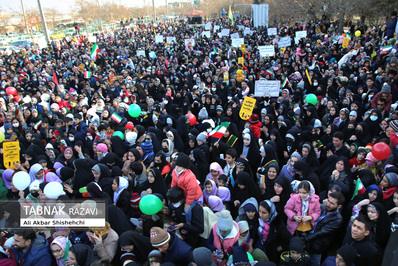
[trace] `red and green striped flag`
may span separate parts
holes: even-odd
[[[287,77],[286,77],[283,82],[282,84],[282,88],[284,88],[289,81]]]
[[[388,45],[388,46],[381,47],[380,49],[380,53],[382,54],[386,54],[392,50],[392,45]]]
[[[266,73],[264,74],[267,74],[273,77],[275,77],[275,76],[274,72],[272,68],[270,68],[264,72]]]
[[[89,71],[85,71],[84,76],[85,79],[90,79],[91,77],[91,72]]]
[[[116,113],[114,112],[111,117],[111,119],[117,123],[120,123],[122,121],[122,117],[121,117]]]
[[[231,122],[223,122],[212,131],[209,134],[206,138],[213,137],[219,139],[221,139],[226,131],[230,123]]]
[[[90,57],[94,60],[98,59],[97,58],[97,56],[100,51],[98,47],[98,45],[99,44],[95,43],[90,54]]]
[[[351,200],[357,195],[364,194],[366,190],[361,180],[358,178],[356,182],[356,186],[352,197]]]
[[[39,130],[38,129],[42,123],[41,119],[40,121],[39,121],[35,124],[33,125],[35,126],[33,126],[35,130]]]

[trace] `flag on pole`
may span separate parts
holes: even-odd
[[[221,139],[224,135],[230,123],[231,122],[223,122],[212,131],[209,134],[206,138],[211,137],[218,138],[216,139]]]
[[[231,6],[229,6],[229,11],[228,15],[230,20],[231,20],[231,25],[235,24],[234,23],[233,16],[231,9]]]
[[[361,180],[358,178],[356,182],[356,186],[352,197],[351,200],[356,196],[359,195],[366,193],[364,192],[366,191],[364,186]]]
[[[287,77],[286,77],[283,82],[282,84],[282,88],[284,88],[289,81]]]
[[[35,126],[33,126],[35,130],[39,130],[38,129],[42,123],[41,119],[40,121],[39,121],[35,124],[33,125]]]
[[[58,87],[59,84],[57,78],[56,73],[57,72],[53,71],[53,81]]]
[[[84,76],[85,79],[90,79],[91,77],[91,72],[89,71],[85,71]]]
[[[392,45],[388,45],[388,46],[381,47],[380,49],[380,53],[382,54],[386,54],[392,50]]]
[[[272,68],[269,68],[269,69],[265,71],[265,74],[269,75],[273,77],[275,77],[275,76],[274,72]]]
[[[98,45],[99,44],[95,43],[92,49],[90,56],[93,60],[96,60],[97,58],[97,56],[100,51],[98,47]]]
[[[122,120],[122,116],[121,118],[117,113],[114,112],[111,116],[111,119],[117,123],[119,124]]]

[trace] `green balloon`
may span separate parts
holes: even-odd
[[[131,104],[128,110],[128,112],[130,116],[136,118],[137,116],[138,118],[141,113],[141,108],[140,106],[136,104],[132,104],[132,106]]]
[[[306,102],[312,104],[312,105],[316,105],[318,100],[317,101],[317,97],[313,94],[308,94],[305,99]]]
[[[141,198],[141,199],[139,203],[139,207],[142,212],[143,213],[147,215],[153,215],[157,213],[163,208],[163,204],[159,197],[155,196],[157,195],[149,194],[148,194]]]
[[[113,134],[113,136],[116,136],[122,139],[123,141],[124,139],[124,134],[120,131],[115,131]]]

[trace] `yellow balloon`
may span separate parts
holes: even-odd
[[[357,30],[355,33],[356,38],[357,37],[360,37],[361,35],[361,31]]]

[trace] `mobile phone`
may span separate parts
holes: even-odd
[[[167,227],[168,231],[173,231],[174,230],[176,226],[172,224],[172,226],[171,224],[168,228]]]

